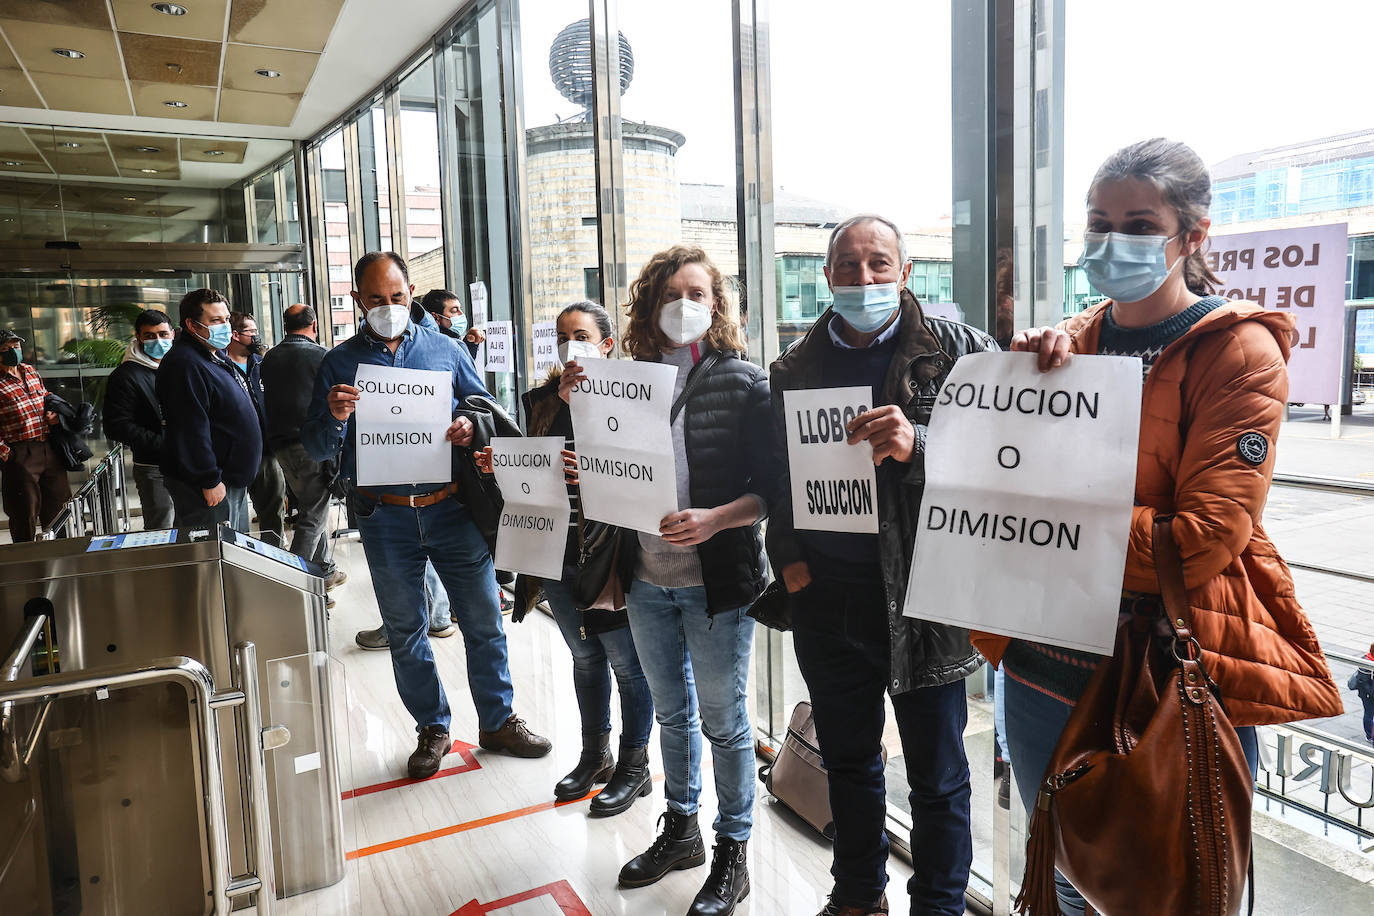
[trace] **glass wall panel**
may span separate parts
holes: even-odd
[[[451,277],[466,306],[470,305],[469,284],[483,282],[488,292],[488,319],[495,321],[514,321],[519,316],[512,298],[510,208],[507,184],[507,148],[502,100],[502,49],[497,4],[489,2],[481,4],[459,22],[443,44],[442,75],[445,110],[440,127],[445,137],[444,194]],[[520,384],[515,372],[488,373],[488,387],[507,408],[514,412]],[[517,334],[516,357],[526,350]]]
[[[277,195],[277,175],[275,170],[264,174],[251,183],[250,190],[253,207],[252,218],[253,240],[259,243],[275,243],[279,241],[278,229],[279,201]]]
[[[360,179],[362,240],[365,251],[394,250],[391,225],[388,157],[384,108],[379,102],[356,119]]]
[[[724,274],[737,278],[740,272],[739,237],[737,222],[732,4],[727,0],[708,0],[694,5],[690,15],[668,21],[650,4],[619,4],[620,27],[634,53],[634,78],[623,102],[626,247],[629,278],[632,282],[653,254],[676,243],[701,246]],[[691,79],[684,79],[684,66],[690,67]]]
[[[530,0],[520,3],[526,152],[527,221],[534,323],[552,321],[563,307],[583,298],[601,303],[595,152],[591,114],[590,39],[587,3],[564,3],[553,0]],[[638,88],[632,84],[628,91],[632,95]],[[614,313],[616,303],[606,305]]]
[[[351,250],[347,184],[342,130],[335,130],[314,148],[315,167],[319,169],[322,212],[318,213],[319,231],[323,234],[329,299],[328,312],[334,341],[341,341],[353,333],[356,325],[355,311],[349,294],[352,288],[351,269],[354,258]]]
[[[434,63],[430,57],[402,80],[399,89],[399,171],[403,188],[405,238],[397,240],[408,260],[411,278],[419,295],[433,288],[450,288],[467,298],[456,279],[446,276],[444,260],[444,233],[442,204],[440,192],[440,165],[438,139],[438,111],[435,99]]]

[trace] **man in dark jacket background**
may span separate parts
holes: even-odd
[[[263,393],[267,443],[294,497],[298,513],[290,548],[292,552],[319,565],[326,572],[326,586],[332,588],[342,583],[347,575],[334,567],[330,553],[327,525],[332,469],[310,457],[301,442],[301,429],[311,402],[316,374],[327,351],[317,343],[318,329],[316,314],[309,305],[295,304],[284,310],[282,325],[287,336],[262,358],[259,369]]]
[[[145,530],[169,529],[174,523],[173,505],[159,466],[163,441],[163,420],[155,389],[156,371],[162,359],[171,348],[174,336],[169,316],[160,310],[146,310],[135,319],[134,334],[121,363],[108,377],[103,410],[104,429],[109,438],[126,446],[132,452],[134,481],[139,496]]]
[[[257,474],[263,453],[260,420],[243,373],[230,363],[223,352],[231,337],[230,312],[226,299],[214,289],[197,289],[185,294],[179,305],[180,333],[157,370],[155,391],[163,413],[164,433],[161,468],[175,511],[178,528],[208,528],[225,523],[246,534],[249,526],[247,488]]]
[[[456,293],[446,289],[430,289],[419,302],[418,307],[412,305],[412,320],[418,324],[423,322],[424,312],[430,313],[442,334],[463,342],[472,358],[476,360],[481,343],[485,341],[485,329],[478,327],[470,326],[464,314],[461,301]]]
[[[283,539],[285,504],[285,483],[281,470],[266,443],[266,423],[260,366],[263,358],[264,346],[254,317],[246,313],[234,311],[229,314],[232,330],[230,342],[225,349],[225,354],[247,379],[249,391],[259,416],[260,425],[263,432],[264,452],[257,474],[248,488],[248,496],[258,521],[261,540],[274,546],[281,546]]]
[[[873,391],[872,407],[848,424],[849,443],[870,442],[876,467],[878,535],[795,530],[789,484],[772,510],[766,546],[775,574],[785,582],[792,606],[795,654],[810,693],[819,746],[827,771],[834,826],[834,887],[825,913],[846,916],[886,913],[885,778],[880,748],[884,722],[884,689],[891,694],[911,791],[913,875],[908,884],[912,913],[961,916],[971,863],[970,776],[962,740],[967,711],[963,679],[982,663],[965,630],[903,617],[904,600],[923,487],[926,424],[940,384],[961,354],[997,349],[992,337],[958,322],[926,317],[905,285],[910,269],[899,228],[880,216],[857,216],[842,223],[832,232],[824,268],[836,302],[771,368],[770,383],[779,435],[786,436],[783,408],[785,390],[865,386]]]

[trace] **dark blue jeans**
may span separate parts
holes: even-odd
[[[1072,711],[1072,706],[1031,687],[1017,678],[1013,670],[998,684],[1003,693],[1006,712],[1006,737],[1016,778],[1017,788],[1029,817],[1055,747]],[[1085,911],[1085,900],[1057,870],[1055,878],[1061,913],[1065,916],[1081,916]],[[1253,777],[1258,767],[1257,736],[1254,727],[1243,727],[1236,730]]]
[[[880,750],[885,717],[884,697],[890,666],[886,599],[881,587],[858,587],[816,580],[793,598],[794,645],[798,662],[810,694],[819,747],[828,772],[829,797],[834,820],[833,901],[862,907],[877,902],[887,884],[886,790]],[[922,688],[891,696],[911,791],[913,875],[908,884],[912,914],[962,916],[972,857],[970,814],[970,775],[962,741],[968,713],[964,683],[960,680],[945,686]]]
[[[573,681],[584,735],[601,735],[611,732],[610,710],[611,672],[615,675],[620,699],[622,724],[621,745],[638,748],[647,746],[653,723],[653,705],[649,688],[637,654],[629,623],[618,629],[597,633],[582,633],[582,617],[567,586],[561,581],[543,580],[543,591],[573,658]]]
[[[426,559],[431,563],[451,601],[452,612],[464,639],[468,682],[481,731],[496,731],[509,719],[513,695],[501,609],[495,593],[494,570],[488,548],[464,505],[453,497],[427,507],[394,506],[357,499],[357,522],[386,633],[399,695],[419,727],[434,724],[449,728],[450,710],[428,638],[429,614],[425,593]]]

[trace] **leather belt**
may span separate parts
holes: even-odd
[[[412,508],[418,508],[427,507],[438,503],[459,492],[459,484],[451,483],[440,489],[426,494],[403,495],[388,493],[376,493],[360,487],[355,490],[360,495],[368,499],[390,505],[408,506]]]

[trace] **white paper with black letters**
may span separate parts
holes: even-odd
[[[360,390],[354,413],[357,484],[362,487],[428,483],[441,484],[450,482],[452,475],[452,446],[444,439],[452,417],[453,382],[449,372],[368,365],[359,365],[354,383]]]
[[[675,460],[669,421],[678,367],[654,362],[611,359],[593,359],[580,362],[584,375],[571,395],[570,407],[576,445],[582,510],[587,518],[657,535],[664,516],[678,511]]]
[[[1066,366],[1041,373],[1034,354],[979,353],[960,358],[940,391],[929,424],[925,455],[925,484],[905,605],[908,616],[1108,655],[1112,653],[1132,514],[1141,403],[1141,362],[1136,357],[1074,356]]]
[[[571,513],[561,454],[564,444],[563,437],[497,437],[492,439],[492,466],[504,503],[499,525],[494,563],[498,569],[556,580],[561,579]]]
[[[871,534],[878,533],[876,478],[872,446],[867,440],[848,445],[847,423],[871,407],[872,388],[864,386],[838,388],[789,390],[783,392],[794,528],[798,529]]]

